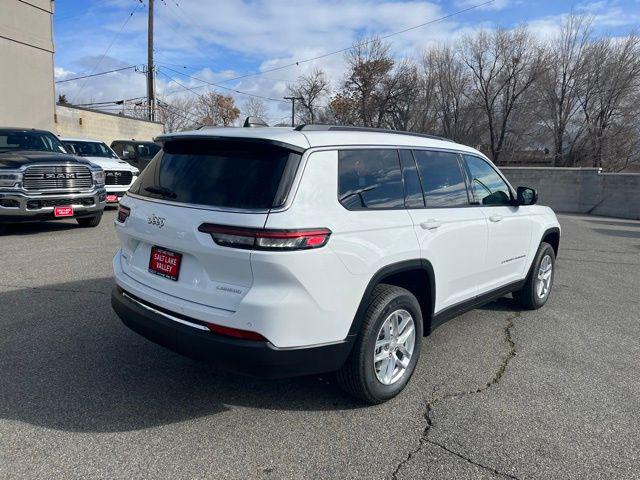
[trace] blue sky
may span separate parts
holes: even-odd
[[[186,91],[176,82],[204,93],[203,83],[175,72],[189,75],[235,89],[279,99],[285,94],[287,83],[314,67],[322,68],[337,81],[343,73],[343,58],[340,54],[270,73],[231,81],[234,77],[275,67],[343,48],[368,35],[383,35],[429,21],[481,3],[486,0],[422,1],[250,0],[156,0],[156,62],[159,67],[157,86],[159,94],[169,99],[176,96],[193,94]],[[56,0],[54,22],[56,75],[59,80],[79,75],[146,63],[146,0]],[[429,44],[452,41],[478,28],[512,27],[526,23],[537,37],[548,38],[557,30],[563,16],[572,10],[593,15],[596,35],[608,34],[620,36],[640,27],[640,0],[561,1],[496,0],[490,4],[389,39],[396,57],[415,56]],[[131,69],[104,76],[59,84],[57,89],[75,103],[96,102],[143,96],[145,92],[144,76]],[[267,101],[272,121],[286,117],[288,106],[283,103]],[[241,107],[247,96],[231,92]]]

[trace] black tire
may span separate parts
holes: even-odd
[[[85,228],[91,228],[96,227],[100,224],[102,216],[102,213],[99,214],[91,217],[87,217],[77,218],[76,220],[80,227]]]
[[[542,242],[539,247],[526,280],[525,285],[519,290],[513,293],[513,297],[517,304],[523,308],[529,310],[533,310],[541,308],[547,301],[550,295],[553,283],[555,272],[555,253],[552,246],[546,242]],[[536,287],[536,281],[542,261],[547,255],[551,261],[551,272],[548,289],[547,293],[542,297],[538,295]]]
[[[380,284],[374,288],[369,305],[365,312],[360,333],[348,358],[343,366],[337,373],[337,379],[340,386],[350,394],[370,404],[376,404],[384,402],[392,398],[402,391],[408,382],[412,375],[420,355],[423,332],[423,321],[419,302],[413,294],[405,289],[395,286]],[[403,309],[410,313],[414,321],[415,335],[414,349],[407,367],[402,377],[390,385],[385,385],[377,378],[373,358],[378,334],[384,322],[393,311]]]

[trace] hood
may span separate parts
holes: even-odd
[[[105,170],[114,170],[129,171],[133,172],[139,169],[122,160],[114,158],[104,157],[99,157],[87,156],[82,158],[91,162],[92,163],[101,167]]]
[[[16,151],[10,152],[0,153],[0,169],[16,169],[33,164],[53,164],[68,163],[89,166],[93,163],[75,155],[51,152],[31,151]]]

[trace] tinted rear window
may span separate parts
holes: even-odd
[[[131,191],[143,196],[177,202],[227,208],[244,209],[265,209],[283,205],[300,161],[300,154],[287,149],[262,142],[242,142],[214,140],[183,140],[166,142],[163,153],[157,156],[143,172],[136,183],[132,186]]]
[[[350,210],[369,209],[384,209],[404,207],[404,191],[398,153],[396,149],[360,149],[356,150],[339,150],[339,200],[344,207]]]
[[[154,143],[145,143],[143,144],[136,144],[136,148],[139,156],[144,159],[151,159],[160,151],[161,147]]]

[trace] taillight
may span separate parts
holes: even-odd
[[[130,214],[130,208],[126,207],[122,205],[118,205],[118,213],[117,218],[119,223],[124,223],[129,216]]]
[[[208,327],[210,331],[219,335],[234,338],[246,340],[261,341],[269,341],[264,337],[256,332],[238,329],[207,323],[206,327]]]
[[[203,233],[209,233],[216,244],[224,246],[244,249],[286,251],[319,248],[326,245],[331,234],[330,229],[322,228],[287,230],[261,229],[225,226],[205,223],[199,226],[198,230]]]

